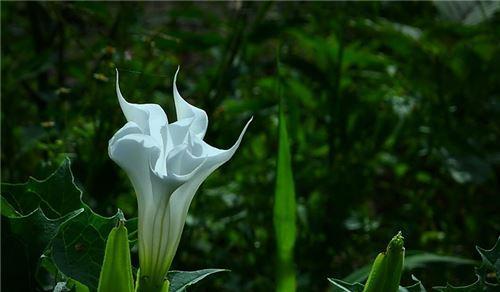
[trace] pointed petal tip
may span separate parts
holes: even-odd
[[[253,116],[252,116],[245,125],[239,136],[237,140],[233,145],[232,147],[228,149],[228,151],[232,151],[234,154],[234,152],[239,146],[247,130],[247,129],[252,121],[253,120]],[[231,155],[232,157],[232,154]]]
[[[177,78],[178,74],[180,70],[180,66],[179,64],[174,75],[174,86],[176,86],[176,83],[175,85]]]

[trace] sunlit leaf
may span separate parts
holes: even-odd
[[[225,272],[230,271],[223,269],[202,269],[204,270],[190,271],[169,271],[167,274],[167,278],[170,283],[170,288],[169,292],[184,292],[188,286],[195,284],[203,279],[208,276],[215,273],[221,272]]]
[[[120,221],[118,227],[114,227],[110,233],[107,239],[105,253],[99,280],[98,291],[103,292],[109,291],[124,292],[134,292],[134,281],[132,273],[132,268],[130,256],[130,250],[129,246],[128,233],[123,221]]]
[[[293,264],[293,251],[295,243],[296,233],[296,207],[295,192],[291,161],[290,148],[288,138],[285,116],[283,105],[280,106],[279,131],[279,146],[278,153],[276,183],[274,209],[274,223],[276,234],[276,239],[278,259],[278,268],[277,291],[295,291],[295,274]]]

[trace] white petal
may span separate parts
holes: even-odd
[[[129,121],[133,121],[142,129],[145,134],[149,134],[159,142],[161,142],[161,137],[160,130],[163,126],[168,124],[168,120],[166,114],[160,106],[156,104],[136,104],[127,102],[121,93],[119,85],[119,74],[117,69],[116,71],[116,92],[119,100],[120,106],[128,122]]]
[[[109,143],[110,146],[116,142],[118,140],[129,134],[143,134],[143,132],[141,128],[134,122],[127,122],[124,126],[117,131],[110,140]],[[109,149],[110,151],[111,147],[109,147],[108,151]]]
[[[153,200],[153,192],[151,182],[151,174],[152,176],[151,165],[155,164],[160,152],[159,146],[154,139],[143,134],[134,133],[123,136],[122,133],[137,130],[132,124],[128,123],[110,140],[108,151],[110,158],[117,163],[120,167],[124,169],[132,182],[137,195],[139,207],[146,207],[146,203]]]
[[[169,234],[168,242],[164,254],[160,255],[164,260],[163,269],[166,270],[170,265],[179,243],[189,207],[192,200],[199,187],[208,176],[219,167],[230,159],[238,148],[245,133],[249,125],[253,118],[248,121],[235,144],[229,150],[221,150],[210,146],[215,154],[216,155],[206,158],[207,160],[199,169],[193,177],[174,192],[170,198],[169,206],[169,216],[170,218],[168,236]]]
[[[190,119],[184,119],[186,120],[175,121],[177,122],[168,125],[168,127],[172,141],[172,146],[176,146],[186,142],[189,131],[190,125]]]
[[[194,174],[206,160],[206,158],[193,156],[189,151],[189,148],[187,144],[183,144],[174,148],[168,155],[166,162],[168,175],[174,175],[180,178],[182,177],[186,180]]]
[[[178,91],[176,84],[177,76],[180,68],[179,66],[174,76],[173,89],[174,99],[176,110],[177,118],[178,122],[179,120],[192,118],[190,130],[197,136],[202,140],[207,130],[208,124],[208,117],[205,111],[189,104],[182,98]]]
[[[166,183],[153,172],[151,167],[159,157],[161,151],[160,147],[154,139],[136,131],[142,131],[135,123],[129,122],[117,132],[110,142],[108,151],[111,159],[124,169],[131,181],[136,193],[138,204],[139,226],[138,230],[140,259],[142,267],[149,267],[152,259],[151,255],[156,231],[151,225],[155,223],[153,211],[156,207],[165,209],[173,189],[169,193],[169,188],[171,185]]]
[[[252,122],[253,118],[253,116],[247,123],[241,133],[238,139],[231,148],[227,149],[228,150],[220,149],[216,148],[210,145],[203,141],[203,154],[201,155],[207,156],[209,160],[220,161],[224,161],[223,163],[230,159],[238,148],[247,129],[249,125]]]

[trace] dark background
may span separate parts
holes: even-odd
[[[2,3],[2,66],[1,155],[2,181],[23,182],[31,175],[43,179],[68,155],[73,161],[75,177],[85,192],[85,199],[99,214],[112,215],[120,207],[129,218],[136,216],[136,202],[129,179],[107,156],[107,142],[125,122],[114,93],[114,67],[120,69],[122,93],[131,101],[159,103],[174,121],[172,81],[177,65],[182,65],[177,85],[182,95],[209,114],[208,142],[223,149],[232,145],[250,115],[255,118],[235,157],[205,182],[194,200],[173,268],[185,270],[214,267],[232,269],[229,274],[215,276],[200,287],[236,291],[268,291],[274,284],[274,235],[272,218],[277,140],[277,54],[279,50],[283,93],[287,107],[298,208],[298,236],[295,253],[299,290],[322,291],[328,288],[327,276],[340,278],[369,263],[399,229],[406,237],[406,250],[419,250],[478,259],[474,246],[491,247],[500,231],[499,211],[500,137],[500,20],[498,14],[487,18],[484,8],[479,16],[467,18],[467,11],[455,14],[431,2],[419,3],[302,3],[242,2],[208,3]],[[449,281],[461,285],[473,281],[472,267],[435,264],[411,271],[429,287]],[[405,273],[402,283],[409,283],[410,273]]]

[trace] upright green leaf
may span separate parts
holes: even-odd
[[[119,292],[133,292],[134,288],[131,261],[127,228],[126,230],[123,221],[119,221],[119,226],[112,229],[107,240],[105,253],[99,281],[98,290],[100,292],[114,291]]]
[[[277,291],[295,291],[296,284],[293,257],[296,234],[296,204],[294,183],[292,171],[292,166],[288,136],[283,104],[283,101],[280,106],[279,121],[279,141],[275,195],[274,210],[274,226],[276,234],[277,256]]]
[[[377,292],[381,291],[388,292],[394,292],[398,291],[404,262],[404,239],[400,232],[396,235],[395,235],[389,243],[385,252],[380,253],[375,260],[369,275],[367,282],[363,291],[368,292]]]

